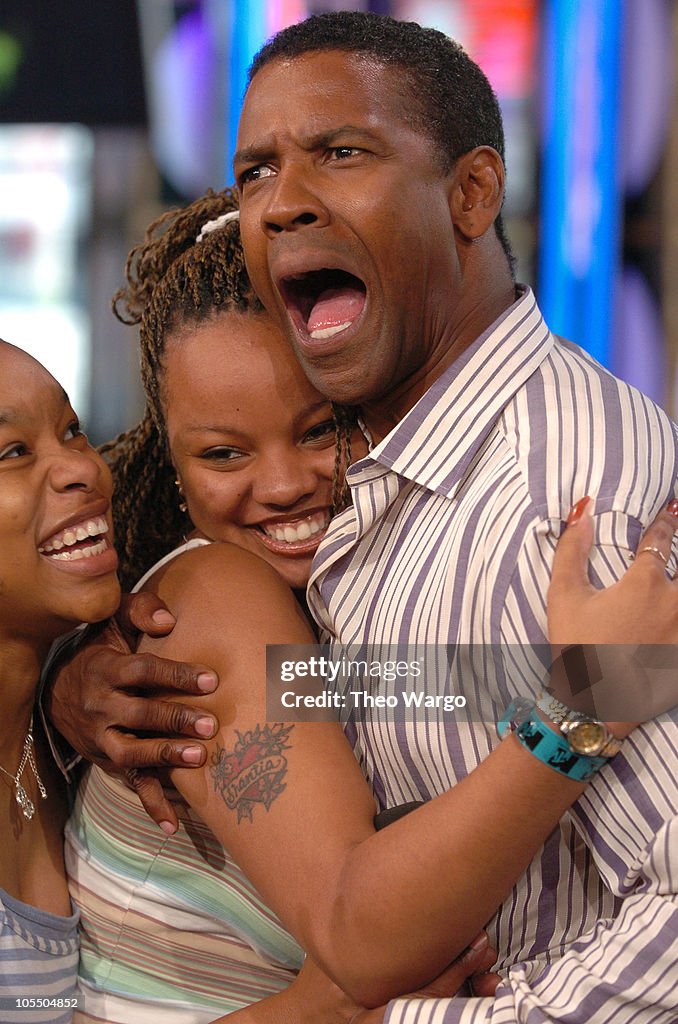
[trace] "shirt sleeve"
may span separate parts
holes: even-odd
[[[675,710],[634,731],[617,757],[596,776],[570,814],[588,847],[603,882],[618,899],[617,915],[601,920],[569,946],[563,956],[549,964],[543,956],[511,966],[493,998],[399,999],[390,1003],[384,1020],[389,1024],[598,1024],[675,1024],[678,1019],[678,775],[675,756],[678,749],[678,714]],[[531,624],[530,640],[535,642],[534,630],[546,632],[546,593],[557,535],[556,524],[542,523],[525,545],[505,607],[504,632],[514,642],[525,640],[526,620]],[[596,543],[591,559],[590,577],[598,587],[610,585],[627,569],[641,533],[639,520],[611,511],[595,521]]]

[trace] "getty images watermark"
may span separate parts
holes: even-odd
[[[269,721],[328,721],[379,717],[394,722],[454,719],[494,723],[515,696],[532,698],[541,691],[550,691],[570,707],[607,721],[645,721],[677,705],[678,649],[674,646],[604,645],[567,648],[555,654],[548,645],[397,645],[348,646],[334,645],[268,645],[267,650],[267,717]]]
[[[275,645],[267,647],[267,717],[288,721],[325,721],[360,716],[361,712],[398,712],[395,717],[413,717],[419,712],[435,710],[453,713],[467,708],[467,696],[452,692],[448,684],[441,688],[434,685],[434,679],[449,679],[449,666],[444,648],[352,648],[316,645]],[[436,651],[442,658],[442,664],[436,667]]]

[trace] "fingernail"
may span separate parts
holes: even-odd
[[[586,496],[581,499],[572,507],[567,520],[567,525],[568,527],[576,525],[580,520],[587,506],[591,500],[590,496]]]
[[[198,747],[187,747],[182,749],[181,756],[183,762],[191,764],[198,764],[201,762],[203,754],[202,748]]]
[[[667,505],[667,510],[670,514],[676,518],[678,518],[678,499],[674,499]]]
[[[216,689],[218,681],[216,676],[213,673],[203,672],[197,676],[197,685],[200,690],[204,692],[212,692]]]
[[[159,826],[164,833],[169,836],[173,835],[176,830],[175,826],[169,821],[164,821],[159,822]]]
[[[471,964],[478,963],[486,953],[489,947],[489,941],[487,936],[476,938],[472,944],[467,947],[462,956],[462,961]]]
[[[176,624],[176,619],[167,609],[158,609],[153,613],[152,618],[155,623],[163,626]]]
[[[203,717],[196,720],[193,725],[194,730],[199,736],[208,738],[213,735],[215,728],[214,718]]]

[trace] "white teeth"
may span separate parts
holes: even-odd
[[[351,325],[352,321],[350,320],[340,324],[314,330],[308,335],[315,340],[320,340],[329,338],[344,330]]]
[[[68,551],[62,551],[51,556],[53,560],[68,561],[80,560],[84,558],[89,558],[104,553],[108,547],[108,543],[105,538],[90,547]]]
[[[55,535],[38,549],[42,553],[60,552],[64,547],[70,547],[79,542],[108,533],[108,525],[104,517],[97,517],[67,529]],[[96,551],[96,545],[86,550]]]
[[[296,527],[289,524],[274,526],[263,526],[264,532],[270,537],[278,542],[297,543],[308,539],[319,532],[325,529],[330,519],[327,514],[322,514],[300,523]]]

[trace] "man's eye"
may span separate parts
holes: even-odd
[[[28,448],[22,443],[18,442],[7,446],[4,449],[0,450],[0,460],[3,460],[22,457],[28,454]]]
[[[273,169],[265,165],[257,165],[242,172],[239,176],[239,183],[240,187],[248,183],[250,183],[269,177],[273,175]]]
[[[332,148],[331,152],[337,160],[343,160],[357,155],[362,152],[359,148],[348,146],[340,146]]]

